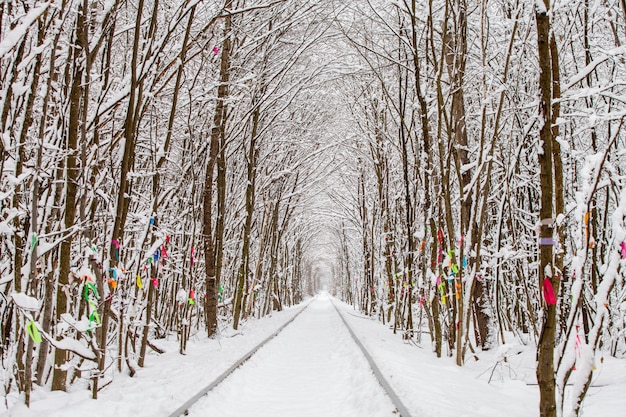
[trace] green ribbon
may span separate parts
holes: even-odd
[[[39,239],[37,234],[35,233],[33,233],[31,240],[31,246],[30,248],[31,252],[33,251],[37,244]]]
[[[99,315],[97,311],[98,310],[94,310],[89,317],[90,322],[94,322],[99,325],[101,323]]]
[[[42,339],[39,331],[34,321],[31,320],[26,326],[26,329],[28,333],[32,339],[35,343],[41,343]]]
[[[438,288],[442,296],[445,294],[445,281],[442,280],[440,284],[439,283]]]
[[[90,283],[86,283],[84,289],[84,297],[86,301],[89,301],[89,290],[91,289],[92,292],[96,298],[100,298],[99,297],[97,289],[94,284]]]

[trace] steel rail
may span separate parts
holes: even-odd
[[[214,380],[209,384],[169,415],[169,417],[178,417],[182,415],[187,415],[189,408],[222,382],[245,362],[249,359],[261,348],[280,333],[285,328],[295,320],[312,302],[312,300],[290,319],[282,325],[273,333],[249,351]]]
[[[334,302],[331,300],[333,306],[345,325],[355,343],[356,343],[365,357],[374,375],[381,386],[385,391],[387,395],[397,410],[401,417],[412,417],[406,406],[402,402],[380,370],[369,353],[350,326]]]

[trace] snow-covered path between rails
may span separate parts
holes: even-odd
[[[244,416],[267,417],[287,416],[310,417],[393,417],[395,408],[375,378],[365,358],[353,340],[327,295],[322,294],[298,317],[275,338],[260,350],[248,361],[189,410],[189,416]]]

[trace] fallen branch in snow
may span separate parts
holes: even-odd
[[[100,391],[105,388],[113,382],[113,379],[110,379],[110,380],[103,384],[98,388],[98,391]]]
[[[148,339],[147,344],[151,349],[160,354],[164,354],[166,351],[163,349],[157,346],[152,342],[149,340]]]
[[[488,368],[476,377],[478,378],[483,375],[491,369],[491,372],[488,381],[490,383],[496,370],[498,366],[505,366],[504,364],[506,363],[509,369],[509,373],[512,370],[508,362],[509,357],[520,354],[524,351],[524,347],[520,345],[505,344],[500,347],[496,353],[495,357],[495,361],[492,367]]]

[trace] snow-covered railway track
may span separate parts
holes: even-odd
[[[362,417],[412,417],[391,387],[372,358],[341,313],[328,296],[321,295],[299,312],[273,334],[251,350],[216,379],[173,412],[169,417],[178,417],[182,415],[199,416],[220,416],[293,417]]]
[[[271,340],[275,338],[280,333],[300,315],[310,304],[310,303],[306,305],[290,319],[282,325],[273,333],[251,349],[226,370],[182,405],[169,415],[169,417],[178,417],[182,415],[188,415],[188,410],[197,402],[222,382],[256,353],[260,349]]]
[[[385,391],[387,395],[392,402],[401,417],[412,417],[408,410],[391,386],[380,370],[370,354],[357,336],[335,304],[333,302],[333,306],[340,317],[343,323],[348,330],[352,338],[359,348],[365,357],[374,375],[381,386]]]

